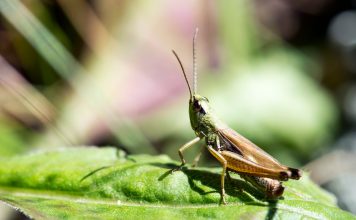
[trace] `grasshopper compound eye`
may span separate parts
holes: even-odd
[[[206,112],[202,105],[201,106],[201,102],[197,100],[194,100],[193,105],[194,111],[198,113],[198,112],[204,115],[206,114]]]
[[[195,111],[198,112],[202,109],[202,107],[199,101],[198,100],[194,100],[193,105]]]

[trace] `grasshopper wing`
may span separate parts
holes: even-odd
[[[299,179],[301,176],[301,171],[298,169],[288,167],[283,165],[270,155],[257,146],[246,138],[239,134],[235,131],[227,127],[222,128],[217,130],[219,135],[221,144],[227,146],[228,150],[239,153],[242,157],[262,167],[272,170],[281,170],[285,171],[290,174],[289,178],[295,179]]]

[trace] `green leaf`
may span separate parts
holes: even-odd
[[[228,205],[224,206],[219,205],[220,174],[221,168],[187,168],[172,174],[170,170],[180,164],[164,155],[158,156],[139,155],[127,156],[113,148],[74,148],[47,152],[41,152],[7,158],[0,159],[0,199],[31,217],[37,219],[189,219],[214,218],[218,219],[259,218],[285,218],[350,219],[354,218],[352,215],[336,207],[334,197],[322,190],[310,181],[306,174],[300,181],[289,181],[285,183],[286,189],[283,198],[276,201],[266,201],[263,194],[241,179],[236,175],[232,175],[232,180],[227,182],[226,190]]]

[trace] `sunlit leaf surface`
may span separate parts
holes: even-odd
[[[6,203],[18,209],[27,215],[36,219],[189,219],[209,218],[224,219],[252,218],[301,219],[307,218],[326,219],[352,219],[352,215],[336,207],[334,198],[311,182],[306,174],[300,181],[289,181],[285,183],[287,187],[283,198],[277,201],[266,201],[263,194],[233,174],[231,181],[227,182],[226,186],[228,206],[219,206],[219,173],[222,169],[216,168],[186,168],[179,172],[171,174],[170,170],[180,164],[164,155],[158,156],[139,155],[127,156],[123,153],[112,148],[93,148],[64,149],[55,151],[34,153],[0,160],[0,199]]]

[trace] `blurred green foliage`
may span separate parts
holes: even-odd
[[[221,60],[220,68],[214,71],[199,71],[199,91],[208,97],[225,122],[238,131],[260,144],[277,157],[292,164],[303,163],[313,157],[318,148],[325,146],[332,137],[336,129],[337,113],[335,106],[330,98],[313,80],[311,71],[317,70],[304,55],[284,46],[281,42],[272,38],[266,41],[265,36],[261,36],[262,32],[255,24],[251,11],[251,5],[244,1],[218,3],[217,12],[217,24],[225,60]],[[61,37],[64,33],[58,34],[58,26],[54,29],[49,25],[43,26],[20,1],[2,1],[0,9],[5,17],[68,84],[73,88],[75,92],[69,100],[65,100],[63,110],[57,117],[58,124],[62,127],[61,132],[74,135],[74,144],[87,143],[87,137],[80,138],[83,131],[77,130],[77,124],[88,123],[99,115],[117,138],[118,143],[123,144],[129,152],[155,152],[152,148],[135,148],[141,145],[149,146],[149,143],[162,143],[166,145],[157,147],[175,157],[177,148],[194,136],[189,125],[186,102],[175,101],[177,96],[168,98],[173,100],[172,105],[156,105],[153,111],[149,111],[138,118],[126,116],[111,106],[118,98],[106,94],[105,87],[99,84],[102,80],[109,91],[110,73],[115,70],[114,64],[107,65],[118,53],[103,50],[102,55],[105,59],[91,60],[91,64],[86,67],[75,59],[58,38],[63,39],[71,36]],[[63,141],[55,135],[49,134],[35,140],[34,146],[62,145]],[[37,3],[33,8],[42,15],[44,20],[52,21],[53,17],[46,13],[44,5]],[[128,73],[119,72],[118,85],[124,84]],[[77,116],[91,114],[93,119],[86,120]],[[262,50],[262,44],[270,44],[267,49]],[[199,60],[205,60],[208,55],[204,54]],[[157,9],[150,8],[146,11],[157,11]],[[145,96],[148,102],[153,98]],[[123,86],[122,93],[127,93]],[[135,63],[124,63],[129,66]],[[128,47],[123,45],[117,49]],[[220,75],[208,74],[216,72]],[[161,68],[157,66],[157,72]],[[134,103],[137,98],[133,97]]]
[[[19,134],[23,133],[24,128],[18,125],[17,125],[13,122],[3,119],[0,118],[0,157],[3,157],[15,155],[20,153],[25,152],[26,148],[25,149],[25,144],[23,141],[24,137]]]

